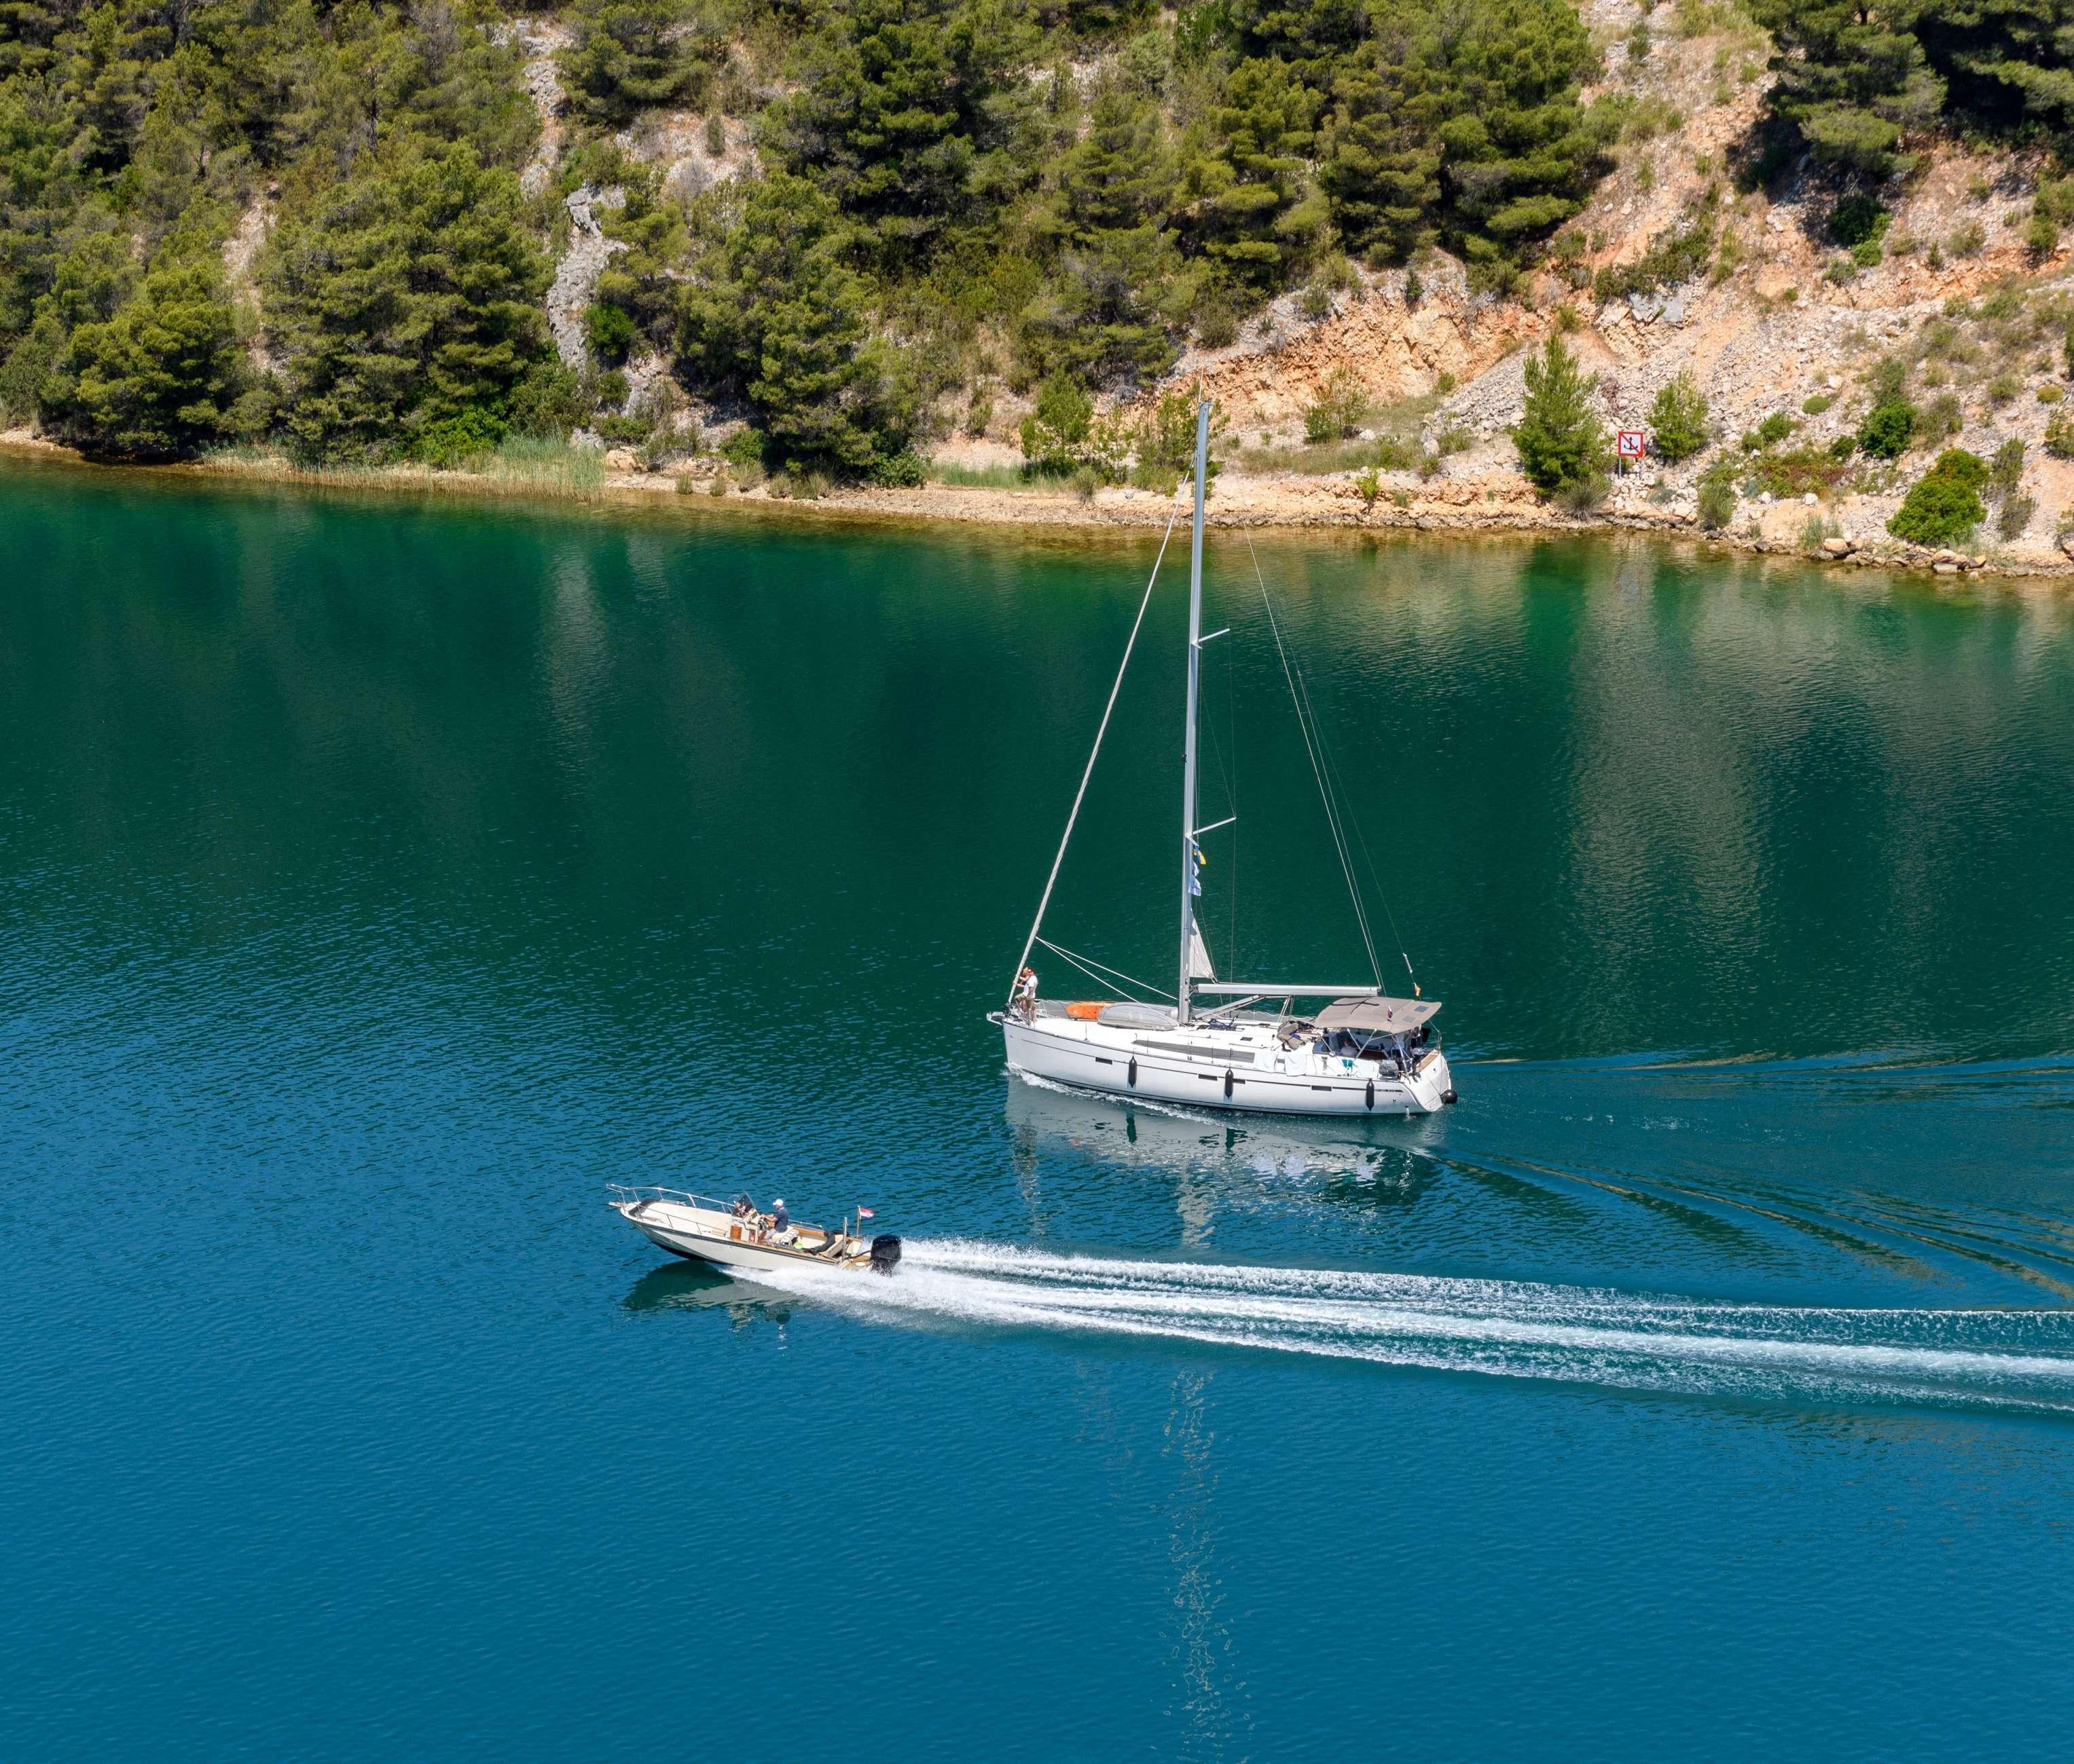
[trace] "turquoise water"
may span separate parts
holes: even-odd
[[[1151,546],[353,500],[11,467],[0,476],[0,1187],[2,1750],[9,1755],[1191,1758],[2049,1756],[2074,1743],[2074,631],[2066,603],[1597,544],[1260,545],[1398,932],[1434,996],[1463,1102],[1432,1121],[1267,1126],[1128,1109],[1010,1080],[990,1027],[1136,604]],[[1205,810],[1241,817],[1210,843],[1206,920],[1221,963],[1359,972],[1361,959],[1242,542],[1212,545]],[[1182,577],[1155,604],[1048,927],[1062,944],[1158,977],[1171,962]],[[901,1276],[811,1296],[747,1289],[666,1262],[602,1204],[615,1179],[783,1195],[809,1219],[865,1203],[909,1242]]]

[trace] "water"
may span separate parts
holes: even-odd
[[[1261,1124],[1120,1106],[1007,1080],[989,1027],[1150,562],[1151,546],[736,523],[700,508],[596,514],[297,496],[14,466],[0,475],[0,1634],[10,1664],[0,1748],[12,1757],[732,1754],[881,1758],[1989,1757],[2074,1741],[2074,1244],[2068,1125],[2074,1101],[2074,635],[2065,602],[1605,545],[1260,543],[1260,557],[1388,899],[1378,940],[1437,997],[1462,1105],[1425,1122]],[[1209,940],[1225,968],[1359,973],[1364,965],[1242,542],[1213,545],[1205,791]],[[1060,943],[1157,977],[1170,964],[1180,576],[1155,604],[1048,927]],[[614,1179],[781,1193],[809,1219],[866,1203],[910,1244],[896,1281],[750,1289],[668,1263],[601,1204]]]

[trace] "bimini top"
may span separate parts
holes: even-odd
[[[1440,1001],[1383,997],[1349,998],[1334,1002],[1312,1018],[1316,1027],[1323,1031],[1347,1030],[1364,1034],[1400,1034],[1412,1031],[1430,1020],[1441,1009]]]

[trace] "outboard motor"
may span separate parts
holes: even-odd
[[[873,1238],[869,1254],[870,1266],[875,1273],[889,1275],[894,1272],[902,1254],[902,1240],[898,1235],[880,1234]]]

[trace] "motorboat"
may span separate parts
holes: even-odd
[[[864,1237],[851,1228],[872,1216],[861,1209],[837,1229],[792,1222],[780,1225],[742,1196],[730,1202],[667,1188],[612,1184],[609,1204],[652,1242],[674,1255],[740,1273],[769,1273],[787,1269],[894,1272],[901,1257],[901,1238],[891,1233]]]
[[[1001,1028],[1010,1071],[1076,1087],[1204,1109],[1316,1116],[1434,1113],[1457,1101],[1448,1065],[1432,1026],[1441,1003],[1422,996],[1407,953],[1403,958],[1413,996],[1392,996],[1386,988],[1351,856],[1359,837],[1332,784],[1323,737],[1284,646],[1263,578],[1262,594],[1373,974],[1369,982],[1345,985],[1220,981],[1199,923],[1204,837],[1236,823],[1235,815],[1207,826],[1197,824],[1197,729],[1200,656],[1204,645],[1226,631],[1202,634],[1202,550],[1210,403],[1199,405],[1195,464],[1180,862],[1178,984],[1171,994],[1043,937],[1043,921],[1159,570],[1156,559],[1006,1005],[988,1019]],[[1104,988],[1122,984],[1126,995],[1039,1001],[1030,955],[1039,944]],[[1299,1000],[1324,1002],[1299,1012]],[[1205,1013],[1197,999],[1219,1002]]]

